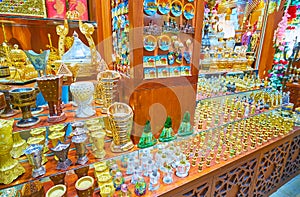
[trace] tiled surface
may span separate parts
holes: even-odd
[[[300,175],[298,175],[290,181],[288,182],[277,190],[276,192],[269,196],[272,197],[300,197]]]

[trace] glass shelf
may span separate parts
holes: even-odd
[[[226,94],[222,95],[210,96],[212,97],[198,98],[200,97],[198,93],[197,95],[196,101],[197,105],[200,101],[210,100],[211,99],[215,99],[223,97],[235,95],[239,95],[255,92],[262,91],[270,89],[270,87],[263,87],[265,88],[261,88],[249,90],[237,92],[233,92]]]
[[[197,76],[201,77],[205,77],[207,75],[226,75],[224,76],[231,75],[238,75],[247,73],[256,72],[254,73],[258,74],[258,69],[252,69],[248,70],[243,70],[239,71],[235,70],[221,70],[211,71],[203,70],[199,70],[199,75]]]
[[[105,141],[105,147],[106,155],[104,159],[97,159],[92,155],[90,150],[91,144],[87,144],[88,150],[89,160],[87,164],[83,165],[74,165],[70,166],[66,171],[62,171],[56,170],[56,166],[57,162],[53,157],[53,153],[49,153],[45,155],[49,161],[45,164],[46,168],[46,174],[40,177],[34,178],[31,175],[31,170],[27,170],[23,175],[10,184],[6,185],[0,185],[0,190],[11,187],[15,187],[21,190],[21,186],[26,183],[35,180],[40,180],[41,182],[45,182],[50,181],[49,177],[66,172],[66,174],[74,173],[73,170],[81,168],[88,166],[91,168],[90,169],[94,168],[94,164],[100,161],[116,160],[120,160],[122,156],[130,154],[135,154],[139,155],[140,152],[151,151],[155,149],[160,148],[167,143],[159,142],[155,145],[151,147],[143,149],[139,149],[135,144],[134,148],[129,151],[120,153],[115,153],[111,152],[110,148],[110,142],[113,140],[108,138]],[[203,130],[199,130],[196,128],[194,133],[190,136],[178,137],[175,141],[176,143],[194,136],[198,135],[199,133],[211,131],[215,129],[219,128],[238,122],[263,114],[268,114],[274,112],[285,105],[282,105],[269,110],[268,110],[239,119],[228,122]],[[75,148],[72,143],[68,155],[69,159],[71,159],[74,164],[76,160],[76,152]],[[18,159],[22,166],[28,169],[32,168],[28,162],[26,156],[23,156]]]
[[[20,16],[14,16],[0,15],[0,23],[5,25],[6,26],[11,26],[26,27],[30,26],[45,27],[51,27],[59,25],[64,23],[64,19],[46,18],[39,18]],[[77,28],[78,26],[79,20],[68,20],[68,24],[70,28]],[[84,23],[88,23],[92,24],[96,29],[97,27],[97,23],[94,21],[83,21]]]

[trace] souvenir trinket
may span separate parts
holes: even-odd
[[[62,90],[63,76],[61,75],[59,76],[45,76],[37,78],[37,81],[39,88],[45,99],[48,102],[49,110],[48,122],[58,122],[62,121],[66,119],[66,115],[65,114],[62,110]],[[49,91],[50,92],[52,93],[50,95]]]
[[[74,171],[77,176],[79,180],[80,178],[88,175],[89,167],[89,165],[86,166],[82,167],[81,167],[74,170]]]
[[[120,171],[118,171],[118,173],[117,171],[113,180],[114,187],[116,188],[116,191],[122,190],[121,189],[122,184],[124,184],[125,180]]]
[[[172,128],[172,122],[171,117],[168,116],[165,123],[164,127],[161,134],[160,133],[159,140],[161,142],[166,142],[171,141],[175,139],[176,139],[176,137]]]
[[[189,161],[183,159],[179,161],[176,166],[176,176],[183,178],[189,175],[188,174],[188,173],[190,169],[190,165]]]
[[[94,180],[93,178],[89,176],[84,176],[86,177],[82,177],[76,181],[75,186],[77,193],[79,197],[92,197],[94,192]]]
[[[49,189],[46,193],[46,197],[67,197],[67,187],[63,184],[59,184],[55,185]]]
[[[134,190],[136,195],[139,196],[141,196],[145,194],[146,192],[146,183],[143,177],[139,177],[136,183],[135,184],[135,190]]]
[[[155,37],[151,35],[148,35],[144,37],[144,46],[145,50],[150,51],[154,51],[156,49],[157,45],[157,41]]]
[[[92,116],[96,113],[92,106],[91,107],[91,103],[93,99],[94,88],[94,84],[91,82],[85,81],[83,82],[76,82],[71,84],[70,89],[71,92],[74,97],[75,102],[78,104],[78,107],[76,111],[76,117],[85,118]]]
[[[185,5],[183,9],[183,14],[186,19],[189,20],[193,19],[195,14],[195,10],[193,4],[189,3]]]
[[[64,144],[59,141],[57,145],[53,148],[50,149],[54,152],[54,153],[57,158],[59,159],[56,169],[61,170],[66,170],[72,163],[73,162],[69,159],[68,158],[68,153],[70,146],[70,144]]]
[[[153,191],[157,190],[160,186],[159,180],[160,178],[160,173],[158,171],[154,171],[149,175],[150,177],[149,190],[152,191]]]
[[[145,148],[155,145],[157,143],[157,139],[153,136],[151,128],[150,121],[147,121],[142,135],[137,146],[140,148]]]
[[[170,165],[166,165],[165,167],[165,171],[164,174],[165,174],[163,178],[163,182],[167,184],[171,184],[173,181],[173,172],[174,174],[172,167]]]
[[[170,12],[171,8],[171,0],[158,0],[158,10],[162,15],[166,15]]]
[[[181,1],[177,0],[174,0],[171,5],[171,12],[173,16],[178,17],[182,14],[183,5],[182,5]]]
[[[157,5],[156,0],[144,0],[144,11],[147,15],[152,16],[157,12]]]
[[[112,127],[113,141],[110,146],[112,152],[124,152],[129,150],[133,148],[134,146],[130,138],[131,128],[132,130],[133,118],[133,112],[131,108],[126,104],[117,102],[113,104],[108,108],[108,114],[110,122],[112,125]]]
[[[42,164],[42,160],[43,146],[41,145],[33,144],[29,146],[24,152],[26,155],[28,159],[30,164],[31,164],[33,168],[32,172],[32,176],[35,178],[39,176],[43,175],[46,173],[46,169],[45,168]]]
[[[49,177],[54,184],[54,185],[58,185],[60,184],[65,185],[65,178],[66,172],[64,172],[62,173],[56,174],[52,176]]]
[[[11,157],[10,152],[12,150],[13,146],[12,129],[14,120],[1,120],[0,118],[0,148],[1,146],[0,153],[0,183],[9,184],[18,177],[25,172],[25,170],[23,166],[16,160]]]
[[[72,137],[72,141],[75,145],[76,149],[77,161],[76,163],[82,165],[83,165],[88,161],[88,157],[86,156],[87,152],[86,143],[87,139],[87,135],[83,133],[84,134],[78,135],[76,135]]]
[[[14,106],[20,107],[22,111],[22,119],[18,121],[16,125],[19,127],[27,127],[32,126],[36,124],[41,120],[37,117],[32,116],[31,109],[30,111],[31,106],[35,104],[36,96],[37,91],[33,88],[20,88],[18,89],[14,89],[9,91],[11,102]]]
[[[193,128],[190,123],[190,114],[187,110],[185,113],[182,121],[179,128],[178,133],[179,136],[187,136],[193,134]]]
[[[24,154],[24,150],[27,148],[27,144],[25,140],[21,138],[20,133],[18,132],[14,132],[13,135],[13,149],[11,150],[11,154],[13,158],[18,158],[22,155]]]
[[[163,35],[159,37],[158,40],[158,45],[159,49],[163,51],[167,51],[169,50],[171,45],[171,41],[170,37],[166,35]]]

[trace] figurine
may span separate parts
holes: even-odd
[[[193,128],[190,123],[190,114],[187,110],[184,115],[183,120],[180,125],[178,132],[178,135],[181,136],[187,136],[193,134]]]
[[[117,191],[121,190],[121,186],[123,185],[125,181],[124,177],[123,177],[121,172],[119,170],[118,173],[117,171],[113,180],[114,187],[116,188],[116,192]]]
[[[172,128],[172,122],[171,117],[168,116],[165,123],[164,127],[161,134],[160,133],[159,141],[162,142],[166,142],[171,141],[175,139],[176,139],[176,137]]]
[[[145,125],[144,130],[137,146],[140,148],[145,148],[150,147],[156,144],[157,143],[157,139],[153,136],[151,129],[150,121],[148,120]]]

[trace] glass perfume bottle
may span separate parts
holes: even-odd
[[[152,171],[154,172],[150,173],[150,178],[149,189],[150,191],[154,191],[158,189],[160,186],[159,180],[160,176],[160,173],[157,171]]]
[[[166,165],[165,168],[165,173],[163,178],[163,182],[167,184],[171,184],[173,181],[173,169],[170,165]]]
[[[140,176],[135,184],[135,193],[137,196],[141,196],[145,194],[146,192],[146,183],[143,177]]]

